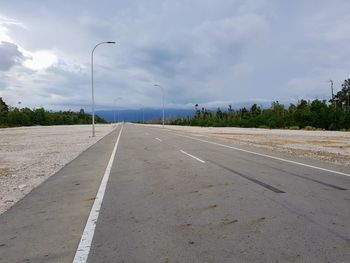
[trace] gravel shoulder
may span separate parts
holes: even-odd
[[[288,155],[292,157],[305,157],[330,163],[350,166],[350,132],[328,131],[285,130],[275,129],[271,130],[267,129],[252,128],[220,127],[201,127],[177,126],[167,125],[166,128],[173,131],[182,132],[192,136],[223,139],[241,145],[248,145],[280,152]]]
[[[91,137],[91,125],[59,126],[48,126],[44,127],[40,126],[0,129],[0,214],[4,212],[12,206],[32,190],[75,158],[82,152],[112,131],[116,126],[108,124],[106,125],[96,125],[96,137]]]

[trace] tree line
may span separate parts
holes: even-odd
[[[31,109],[26,107],[22,108],[13,107],[6,104],[4,100],[0,96],[0,127],[9,127],[26,126],[41,125],[45,126],[52,125],[63,125],[86,124],[90,124],[92,121],[92,115],[85,113],[82,108],[79,112],[67,111],[57,111],[59,112],[48,111],[43,108]],[[100,116],[95,116],[95,123],[107,123],[104,119],[99,117]]]
[[[297,104],[291,104],[287,107],[277,101],[272,102],[271,107],[264,109],[256,104],[254,104],[249,108],[243,107],[238,110],[234,110],[231,104],[225,111],[219,108],[215,111],[204,108],[199,108],[197,103],[195,106],[195,112],[194,116],[185,118],[178,118],[171,121],[171,124],[178,125],[206,126],[229,127],[240,127],[271,128],[306,129],[339,130],[345,130],[350,131],[350,79],[346,79],[342,85],[342,89],[329,101],[316,99],[309,101],[301,99]]]

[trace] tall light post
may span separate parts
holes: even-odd
[[[94,93],[94,81],[93,72],[94,74],[93,67],[93,57],[95,49],[100,45],[105,44],[113,44],[117,43],[113,41],[108,41],[106,42],[102,42],[95,45],[91,53],[91,78],[92,96],[92,137],[95,137],[95,110]]]
[[[117,100],[120,100],[122,98],[120,97],[116,97],[118,98],[114,99],[114,124],[116,121],[116,104]],[[118,111],[118,124],[119,122],[119,109]]]
[[[142,122],[144,125],[144,119],[145,121],[144,114],[144,105],[142,104],[140,104],[142,111]]]
[[[114,109],[113,122],[116,123],[116,114],[115,110],[116,102],[116,98],[114,101]]]
[[[163,114],[162,119],[162,126],[164,129],[164,91],[163,87],[157,84],[154,84],[154,86],[156,86],[160,88],[162,92],[162,106],[163,110],[162,114],[163,112],[162,116]]]
[[[333,105],[337,106],[336,105],[334,99],[333,85],[333,83],[334,85],[333,80],[329,80],[329,81],[331,84],[331,91],[332,101]]]

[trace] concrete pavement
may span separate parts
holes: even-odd
[[[350,183],[349,178],[247,154],[181,137],[165,130],[138,126],[128,126],[121,142],[119,158],[111,176],[102,208],[88,262],[347,262],[350,257],[349,193]],[[203,163],[182,153],[182,150],[206,162]]]
[[[189,138],[164,129],[148,126],[125,124],[101,207],[89,255],[88,262],[350,262],[350,177],[231,149]],[[90,208],[119,131],[115,131],[82,155],[34,191],[0,218],[0,262],[71,262],[87,219]],[[318,167],[329,168],[349,174],[350,168],[333,166],[309,160],[302,161]],[[245,150],[260,153],[258,149],[245,148]],[[228,144],[224,141],[214,140],[219,143]],[[262,152],[273,155],[277,153]]]

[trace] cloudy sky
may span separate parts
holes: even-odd
[[[333,79],[337,90],[343,80],[350,77],[350,0],[299,0],[293,1],[271,0],[164,0],[135,1],[131,0],[76,0],[72,1],[52,0],[12,0],[0,2],[0,96],[14,106],[20,100],[23,106],[36,107],[43,106],[49,109],[69,109],[88,108],[91,102],[90,54],[94,45],[102,41],[116,41],[117,45],[102,45],[97,48],[95,54],[95,86],[97,109],[109,109],[115,104],[121,107],[132,108],[141,104],[147,107],[160,107],[161,95],[159,88],[152,86],[156,83],[164,87],[166,107],[192,108],[195,103],[209,107],[231,104],[255,102],[263,103],[278,100],[284,102],[294,102],[301,98],[330,98],[330,89],[327,80]]]

